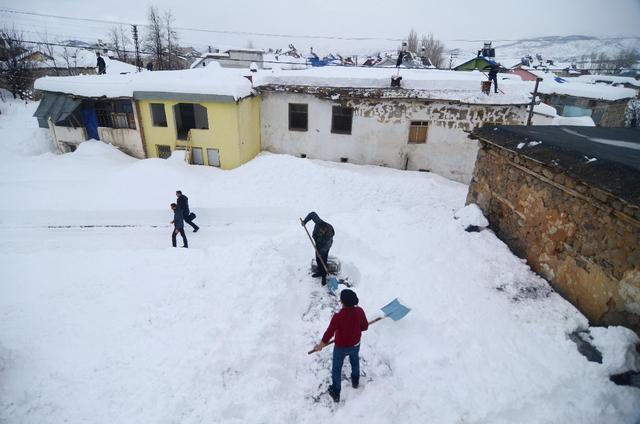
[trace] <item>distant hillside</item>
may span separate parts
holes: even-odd
[[[624,49],[633,48],[640,52],[640,37],[598,37],[578,35],[568,36],[549,36],[526,39],[515,41],[507,41],[493,40],[493,46],[496,50],[496,58],[519,58],[527,54],[532,55],[540,54],[545,58],[553,59],[562,62],[571,62],[595,54],[605,53],[610,56],[615,54]],[[460,63],[477,54],[477,50],[482,48],[482,43],[475,41],[447,41],[446,46],[448,55],[452,52],[457,55],[456,63]]]

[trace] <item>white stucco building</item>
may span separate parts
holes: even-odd
[[[400,70],[401,87],[391,87],[391,77],[396,74],[396,69],[326,68],[301,71],[292,71],[261,75],[257,80],[261,98],[261,142],[264,150],[304,157],[335,161],[386,166],[401,169],[430,171],[459,182],[468,183],[471,179],[478,147],[477,141],[468,138],[468,131],[487,123],[521,125],[526,123],[527,107],[531,100],[528,85],[516,82],[508,82],[501,88],[508,94],[488,95],[480,92],[481,81],[486,79],[480,73],[427,70]]]

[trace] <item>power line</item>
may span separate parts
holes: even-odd
[[[284,34],[241,31],[221,30],[187,27],[175,27],[174,30],[199,32],[219,34],[262,36],[286,38],[321,39],[334,40],[361,41],[373,41],[377,40],[398,42],[404,40],[401,38],[368,37],[348,37],[332,36],[314,35],[292,34]],[[7,9],[0,9],[0,12],[23,15],[35,16],[67,20],[80,21],[95,23],[101,23],[113,25],[136,25],[146,27],[150,25],[144,24],[129,22],[118,21],[90,18],[82,18],[59,15],[47,14],[35,12],[22,11]]]

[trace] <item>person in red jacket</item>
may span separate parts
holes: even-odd
[[[359,370],[359,353],[361,336],[361,332],[368,330],[368,322],[363,309],[357,306],[359,301],[356,293],[348,289],[344,289],[340,294],[340,298],[343,308],[333,316],[328,327],[323,336],[321,342],[316,345],[314,350],[318,351],[327,346],[331,338],[335,335],[335,345],[333,353],[332,376],[332,384],[328,389],[329,394],[335,402],[339,402],[340,398],[341,384],[341,372],[345,357],[348,356],[351,366],[351,379],[353,388],[357,388],[359,384],[360,371]]]

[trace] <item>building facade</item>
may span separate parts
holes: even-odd
[[[378,89],[348,89],[301,86],[261,85],[261,137],[263,149],[272,152],[332,161],[385,166],[400,169],[428,171],[467,184],[471,179],[478,147],[477,142],[466,137],[468,132],[486,123],[499,123],[519,125],[526,123],[527,115],[526,105],[467,104],[456,101],[413,98],[409,91],[382,92]]]

